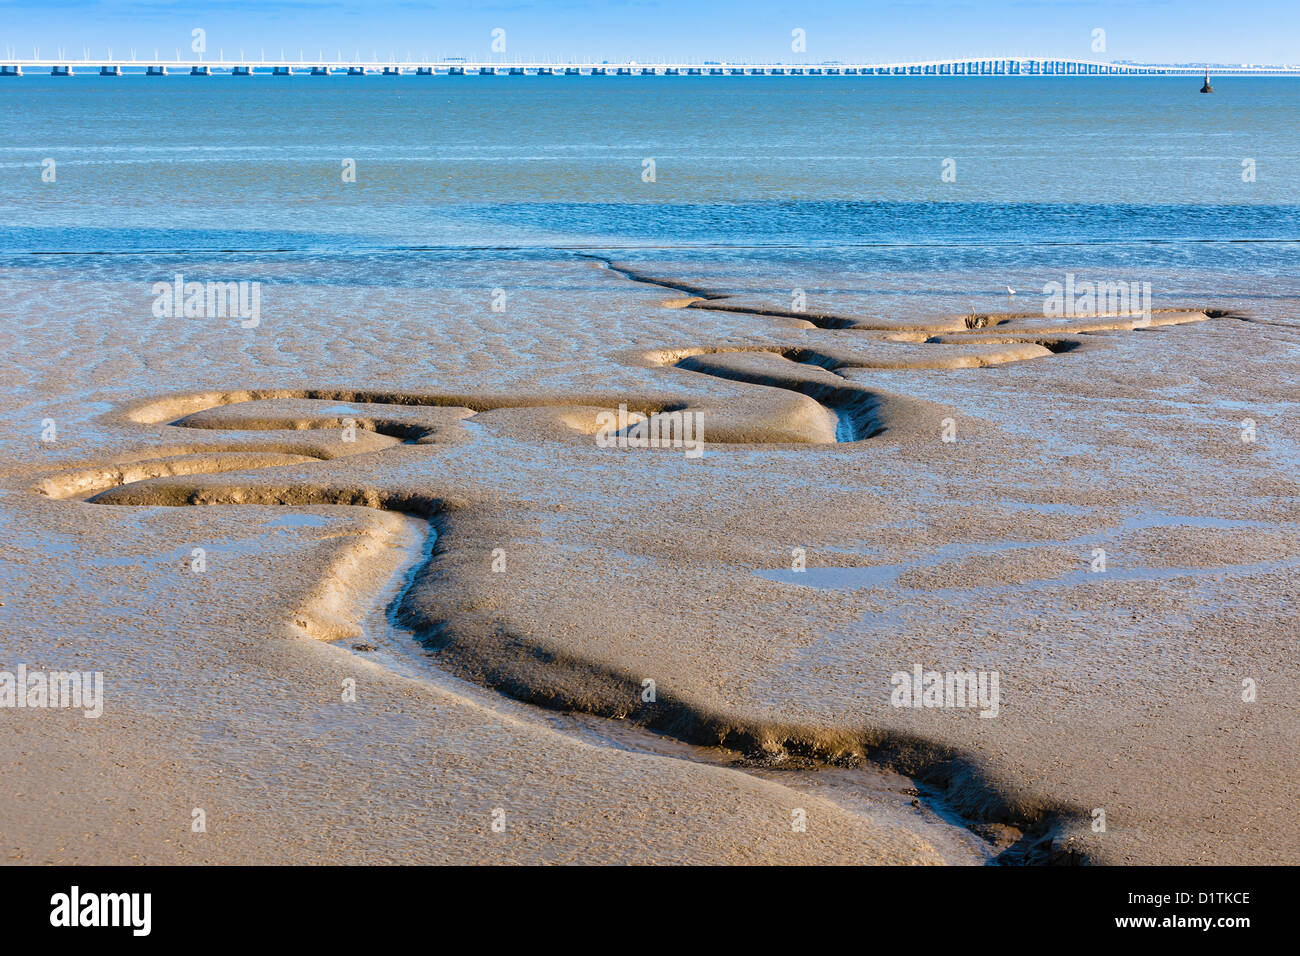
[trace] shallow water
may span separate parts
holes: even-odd
[[[759,569],[753,574],[778,583],[831,590],[888,589],[906,593],[918,598],[928,594],[931,598],[948,597],[964,589],[989,589],[986,581],[974,580],[940,589],[916,589],[898,586],[897,579],[906,572],[1008,552],[1037,548],[1062,547],[1079,553],[1081,568],[1061,575],[1021,582],[1017,587],[1090,585],[1100,587],[1114,582],[1151,581],[1231,575],[1250,575],[1288,571],[1300,563],[1300,559],[1191,567],[1156,567],[1126,564],[1121,550],[1111,556],[1109,565],[1100,571],[1088,568],[1092,548],[1105,544],[1109,548],[1125,532],[1156,528],[1235,530],[1278,529],[1278,523],[1204,516],[1176,515],[1153,511],[1126,517],[1117,525],[1097,532],[1061,540],[1018,540],[948,544],[931,553],[905,562],[862,566],[821,566],[798,569]],[[1016,504],[1013,511],[1025,507],[1047,514],[1077,514],[1085,511],[1067,506],[1028,506]]]
[[[917,80],[632,78],[574,83],[535,78],[404,77],[395,82],[213,77],[29,78],[0,87],[6,122],[0,136],[0,250],[63,252],[147,250],[289,249],[301,252],[412,247],[683,246],[878,247],[870,257],[899,269],[970,247],[1060,243],[1104,247],[1136,263],[1153,251],[1171,260],[1213,241],[1215,258],[1251,259],[1263,272],[1295,252],[1277,243],[1300,241],[1293,186],[1300,173],[1300,101],[1293,78],[1225,79],[1213,98],[1199,97],[1188,79],[963,79],[959,84]],[[344,183],[340,164],[356,160],[357,182]],[[40,179],[45,158],[58,164],[55,183]],[[1243,182],[1243,158],[1255,162],[1255,180]],[[654,182],[642,180],[644,160],[656,161]],[[945,159],[955,161],[956,181],[941,178]]]

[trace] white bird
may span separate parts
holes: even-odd
[[[1008,286],[1006,288],[1007,294],[1013,296],[1016,294],[1015,290]]]

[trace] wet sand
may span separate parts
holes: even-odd
[[[138,284],[105,275],[66,316],[40,312],[40,275],[6,277],[18,291],[3,359],[17,374],[5,402],[3,665],[105,671],[105,715],[13,710],[0,752],[0,826],[9,860],[25,862],[987,862],[1295,862],[1296,602],[1296,299],[1262,305],[1227,287],[1217,297],[1162,305],[1149,322],[1124,315],[1052,322],[964,283],[921,304],[881,289],[822,291],[796,311],[785,292],[801,278],[583,255],[547,261],[461,264],[402,288],[323,288],[271,261],[260,266],[281,292],[262,329],[140,316]],[[891,707],[890,675],[914,667],[994,670],[1001,676],[1000,714]],[[700,412],[707,451],[598,447],[597,416],[622,404],[644,416]],[[485,304],[503,274],[518,291],[504,315]],[[37,440],[44,418],[59,423],[57,442]],[[191,832],[193,808],[205,809],[208,832]],[[191,548],[202,546],[208,569],[190,571]]]

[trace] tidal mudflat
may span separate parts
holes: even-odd
[[[57,441],[11,440],[5,497],[5,620],[30,665],[105,672],[109,705],[101,717],[13,711],[5,829],[12,859],[28,861],[599,860],[822,862],[1286,861],[1294,845],[1282,817],[1296,772],[1290,699],[1243,701],[1243,681],[1283,689],[1294,634],[1297,549],[1292,302],[1270,307],[1224,295],[1134,317],[1057,321],[1011,312],[881,308],[851,289],[815,296],[813,319],[799,318],[743,276],[585,254],[421,266],[418,283],[387,291],[383,314],[242,331],[208,323],[90,321],[134,288],[115,262],[63,319],[42,318],[20,297],[5,361],[25,373],[7,399],[12,436],[37,405],[59,425]],[[898,706],[894,675],[916,669],[998,674],[996,719],[972,707]],[[704,453],[596,442],[598,416],[623,404],[645,418],[688,413],[703,422]],[[468,269],[511,274],[534,290],[524,313],[461,318],[476,305],[454,291]],[[298,280],[296,313],[363,290]],[[9,288],[40,293],[28,270],[10,268]],[[221,826],[189,835],[191,804]]]
[[[780,119],[809,87],[661,86],[539,94],[520,86],[504,108],[515,118],[469,145],[428,146],[419,131],[472,125],[491,96],[482,85],[454,95],[436,79],[421,100],[392,85],[357,87],[373,123],[364,129],[319,87],[256,87],[267,111],[243,144],[116,154],[116,128],[147,129],[160,93],[23,86],[0,161],[31,166],[23,143],[64,120],[80,133],[53,193],[39,180],[0,182],[0,601],[0,673],[101,675],[101,709],[50,705],[59,678],[0,717],[0,848],[12,863],[1296,863],[1297,606],[1300,302],[1294,207],[1281,176],[1206,186],[1248,132],[1297,152],[1291,100],[1261,79],[1249,109],[1203,116],[1157,84],[1116,88],[1120,103],[1164,125],[1147,158],[1070,147],[1070,110],[1102,109],[1083,87],[991,84],[967,116],[901,79],[894,101],[844,95],[792,137]],[[659,154],[657,194],[641,178],[642,146],[624,155],[568,121],[635,90],[658,107],[619,112],[622,133]],[[1013,115],[1052,134],[980,153],[986,130]],[[958,181],[942,185],[939,162],[889,164],[924,143],[962,154]],[[216,83],[193,94],[215,117],[246,93]],[[356,184],[337,181],[344,149],[361,155]]]

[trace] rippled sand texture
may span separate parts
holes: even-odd
[[[506,698],[638,724],[694,745],[724,745],[752,767],[877,764],[906,774],[1015,859],[1114,862],[1296,862],[1296,629],[1297,302],[1236,291],[1164,305],[1147,322],[1127,315],[1050,322],[966,274],[932,297],[908,296],[908,276],[862,288],[773,262],[742,275],[698,263],[576,255],[437,261],[414,254],[377,261],[372,272],[290,259],[240,263],[240,277],[263,281],[263,325],[153,318],[148,288],[175,266],[195,275],[212,263],[107,257],[95,277],[61,284],[49,309],[52,275],[39,265],[6,274],[4,360],[3,665],[105,671],[105,716],[13,710],[0,749],[0,829],[11,861],[514,861],[979,862],[979,855],[924,820],[721,765],[577,734]],[[890,675],[913,668],[998,671],[1001,714],[890,707]],[[707,450],[598,448],[597,415],[621,404],[641,415],[700,412]],[[428,671],[401,671],[354,647],[396,576],[410,581],[393,600],[396,620],[419,639]],[[207,811],[209,832],[189,832],[194,807]],[[207,550],[207,571],[190,572],[192,548]],[[437,531],[432,554],[421,554],[420,527]],[[805,550],[809,571],[790,572],[794,548]],[[38,440],[44,419],[57,422],[57,442]],[[790,306],[795,287],[811,289],[805,309]],[[344,679],[356,680],[357,701],[340,701]],[[1255,681],[1259,700],[1242,702],[1242,680]],[[508,292],[505,312],[489,308],[496,288]]]

